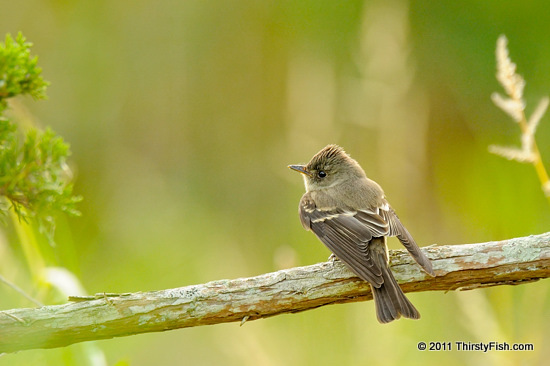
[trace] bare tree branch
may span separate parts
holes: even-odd
[[[78,342],[111,338],[142,333],[229,322],[243,322],[281,314],[299,312],[330,304],[369,300],[372,296],[368,285],[356,277],[339,261],[283,270],[254,277],[219,281],[167,290],[113,295],[101,294],[94,297],[74,297],[72,303],[37,308],[15,309],[0,312],[0,352],[13,352],[26,349],[63,347]],[[391,252],[391,268],[405,292],[467,290],[482,287],[524,283],[550,277],[550,233],[539,235],[487,243],[446,246],[433,246],[424,248],[433,263],[437,277],[433,278],[425,274],[404,250]]]

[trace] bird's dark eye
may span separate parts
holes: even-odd
[[[327,173],[325,171],[321,170],[318,172],[318,176],[321,178],[323,178],[327,176]]]

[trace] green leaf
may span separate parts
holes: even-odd
[[[15,40],[7,33],[4,43],[0,43],[0,113],[7,108],[6,99],[19,95],[29,94],[36,99],[46,99],[45,91],[49,83],[44,80],[41,75],[42,69],[37,66],[38,58],[35,56],[31,58],[30,51],[31,43],[26,41],[25,37],[20,32]]]
[[[36,219],[39,230],[51,239],[55,225],[54,215],[61,212],[71,215],[79,215],[76,205],[82,198],[72,195],[71,173],[67,164],[67,159],[70,154],[69,146],[56,134],[50,128],[43,131],[32,128],[21,134],[14,123],[0,115],[0,194],[8,204],[0,205],[0,211],[4,212],[11,208],[20,220]],[[30,57],[31,44],[20,34],[14,39],[8,34],[5,39],[5,43],[0,43],[0,114],[7,107],[6,99],[17,95],[28,94],[37,99],[45,98],[45,90],[48,84],[41,77],[41,70],[37,65],[37,57]]]

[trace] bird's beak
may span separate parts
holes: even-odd
[[[307,171],[305,166],[303,165],[289,165],[288,167],[291,169],[306,175],[309,176],[311,176],[311,173]]]

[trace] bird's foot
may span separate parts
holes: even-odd
[[[335,261],[339,261],[339,259],[336,255],[332,253],[328,258],[328,261],[332,263],[332,265]]]

